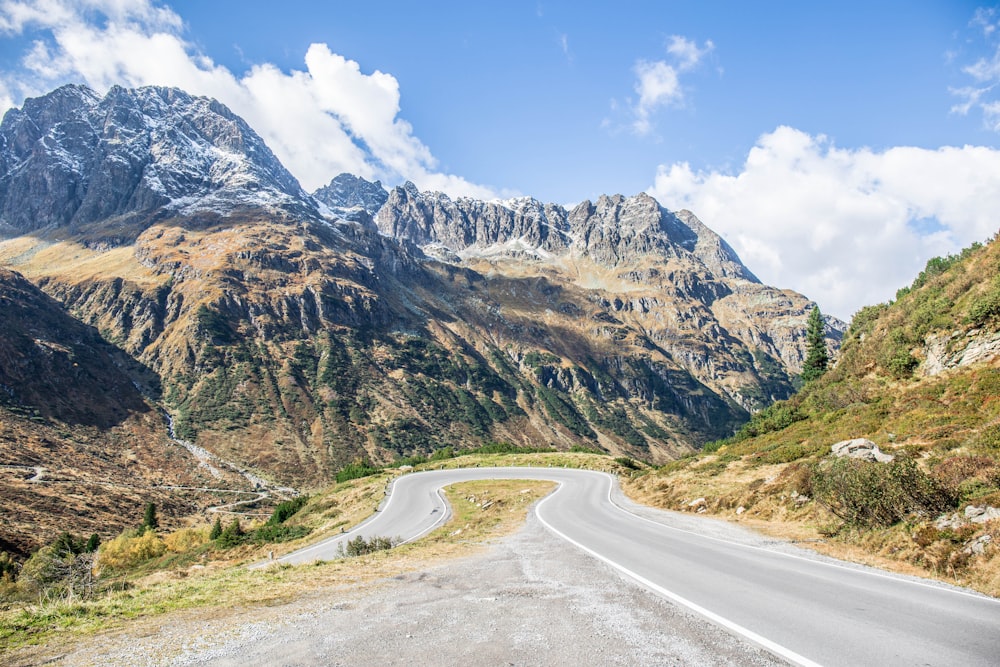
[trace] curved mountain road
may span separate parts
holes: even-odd
[[[450,511],[439,492],[442,487],[459,482],[492,478],[553,480],[561,486],[536,506],[537,517],[553,533],[654,591],[797,665],[996,665],[1000,650],[1000,600],[929,582],[711,537],[680,529],[631,512],[612,500],[615,481],[610,475],[593,471],[541,468],[475,468],[412,473],[396,479],[383,509],[352,531],[281,557],[280,562],[297,563],[336,558],[340,544],[355,537],[389,536],[412,542],[442,523]]]

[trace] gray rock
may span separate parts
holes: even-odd
[[[989,545],[992,541],[992,535],[988,534],[984,534],[968,542],[964,545],[963,552],[969,555],[980,555],[984,554]]]
[[[149,87],[130,90],[115,86],[102,98],[85,86],[67,85],[41,97],[26,100],[21,108],[8,111],[0,125],[0,232],[25,233],[51,227],[76,227],[111,218],[150,215],[166,209],[186,214],[207,210],[223,215],[252,208],[282,209],[319,219],[314,204],[249,125],[216,100],[192,96],[175,88]]]
[[[335,210],[359,207],[373,217],[387,201],[389,194],[380,181],[370,182],[363,178],[346,173],[342,173],[334,178],[328,185],[318,189],[313,193],[313,197],[324,204]]]
[[[968,523],[956,512],[940,516],[935,522],[934,525],[938,530],[952,530],[960,528]]]
[[[965,508],[965,518],[974,523],[983,523],[997,519],[1000,519],[1000,508],[988,506],[974,506],[970,505]]]
[[[926,376],[935,376],[947,370],[966,366],[976,362],[987,361],[1000,355],[1000,332],[986,332],[977,329],[968,332],[958,331],[949,334],[929,335],[925,342],[925,359],[922,370]]]
[[[886,463],[892,461],[894,457],[881,451],[876,443],[864,438],[858,438],[839,442],[831,446],[832,454],[837,457],[846,457],[876,462]]]

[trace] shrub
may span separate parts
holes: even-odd
[[[12,582],[17,578],[19,569],[18,564],[8,552],[0,552],[0,581]]]
[[[817,501],[846,523],[856,527],[890,526],[912,513],[930,515],[942,512],[954,505],[954,497],[938,482],[921,471],[912,459],[898,455],[895,460],[886,464],[843,458],[821,464],[813,473],[812,486]]]
[[[975,326],[981,326],[991,320],[1000,318],[1000,276],[992,281],[988,290],[984,293],[978,296],[971,302],[966,318],[966,322]]]
[[[304,526],[294,526],[279,524],[266,524],[253,531],[250,537],[254,542],[259,544],[289,541],[303,537],[309,534],[311,530]]]
[[[167,550],[176,553],[185,553],[207,542],[209,531],[205,528],[185,528],[166,535],[163,539]]]
[[[137,536],[133,533],[126,532],[101,545],[98,552],[98,562],[100,566],[112,569],[126,569],[161,555],[166,551],[166,544],[155,531],[147,530]]]
[[[634,470],[639,470],[641,467],[636,461],[631,458],[627,457],[619,457],[615,458],[615,462],[627,469]]]
[[[390,549],[395,546],[394,540],[388,537],[374,536],[367,540],[360,535],[355,538],[346,542],[342,547],[343,555],[349,557],[354,557]]]
[[[362,461],[357,461],[343,467],[336,475],[336,482],[340,483],[369,476],[379,473],[382,469],[368,462]]]
[[[217,545],[221,548],[230,548],[236,546],[245,542],[245,532],[238,518],[234,518],[232,522],[226,526],[216,541]]]
[[[63,552],[58,551],[53,544],[40,549],[25,562],[18,578],[18,587],[23,591],[48,595],[69,592],[87,596],[93,592],[95,581],[94,572],[94,554]]]
[[[269,525],[275,525],[283,523],[301,509],[309,499],[309,495],[302,495],[287,501],[284,501],[276,506],[271,516],[266,523]]]
[[[799,443],[787,443],[778,446],[772,449],[761,453],[757,461],[763,464],[775,464],[788,463],[804,457],[807,453],[805,447]]]
[[[797,406],[787,401],[782,401],[773,404],[753,415],[750,421],[742,426],[739,430],[730,440],[733,442],[737,442],[768,433],[782,430],[795,422],[805,419],[806,415],[801,412]]]

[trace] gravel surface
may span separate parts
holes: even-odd
[[[192,612],[154,619],[138,627],[84,641],[51,665],[206,665],[247,667],[253,665],[767,665],[784,663],[635,584],[546,531],[531,512],[524,528],[476,555],[382,581],[362,589],[327,589],[279,606],[235,610],[223,617]]]

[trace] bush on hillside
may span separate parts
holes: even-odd
[[[101,567],[118,570],[130,568],[156,557],[160,556],[166,551],[167,547],[163,539],[153,530],[146,530],[137,535],[131,531],[125,532],[101,545],[98,552],[98,562]]]
[[[271,516],[266,523],[269,525],[275,525],[283,523],[301,509],[309,499],[309,495],[300,495],[295,498],[279,503],[275,508]]]
[[[342,483],[350,480],[357,479],[373,475],[379,473],[382,469],[368,462],[362,461],[357,461],[343,467],[336,475],[336,479],[337,483]]]
[[[374,536],[367,540],[360,535],[341,546],[343,556],[354,557],[391,549],[395,546],[394,540],[388,537]]]
[[[920,470],[912,459],[900,455],[893,461],[886,464],[846,458],[821,463],[814,471],[811,484],[817,501],[850,526],[868,528],[891,526],[912,513],[930,516],[943,512],[954,506],[955,499],[943,485]]]

